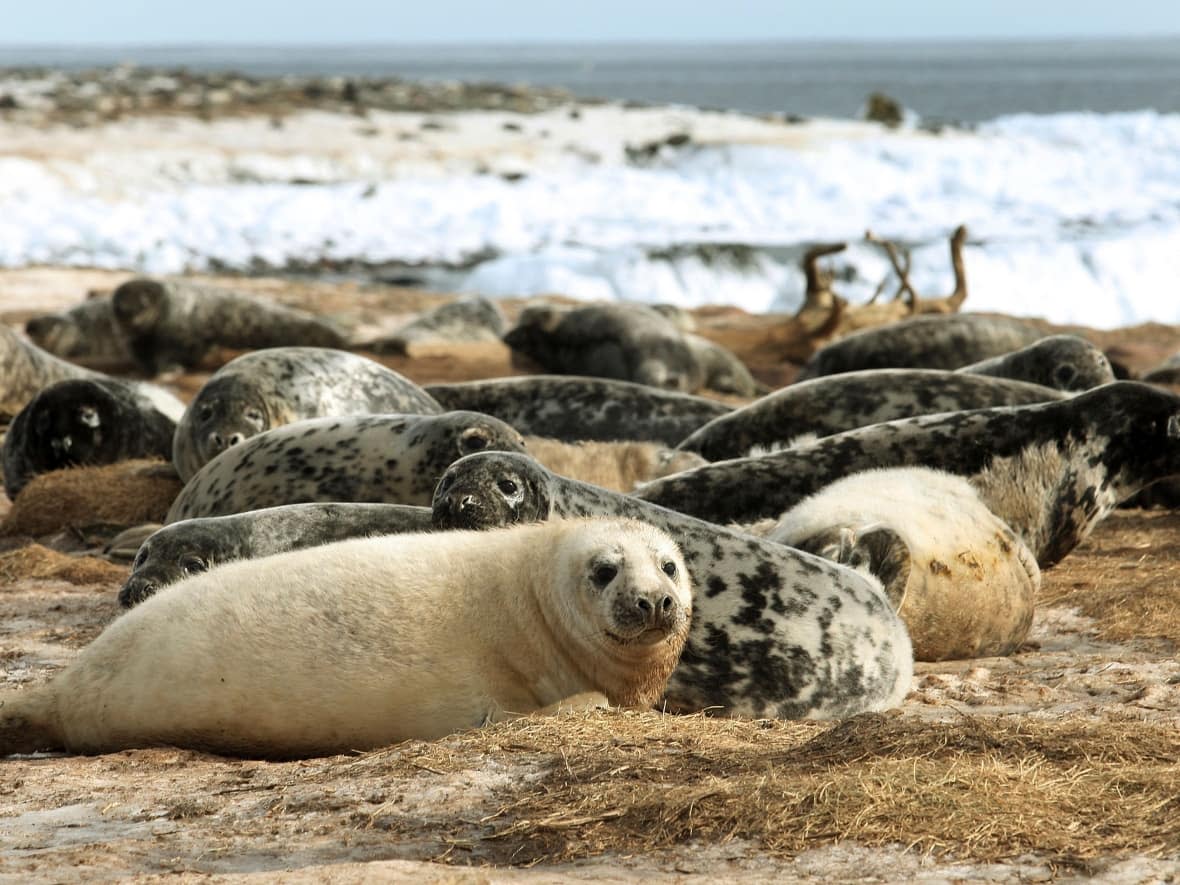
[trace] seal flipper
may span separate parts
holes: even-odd
[[[881,582],[884,592],[896,612],[903,603],[912,565],[912,558],[908,546],[896,531],[878,524],[872,524],[856,530],[846,526],[828,528],[791,546],[854,569],[871,574]]]
[[[0,757],[18,753],[65,749],[64,741],[56,712],[56,695],[51,686],[42,686],[0,695]]]

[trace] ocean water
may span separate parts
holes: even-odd
[[[560,292],[583,298],[696,304],[732,303],[753,311],[792,311],[804,290],[797,258],[813,241],[846,240],[850,249],[834,259],[838,291],[854,300],[868,298],[889,270],[881,252],[861,240],[867,227],[912,249],[912,281],[922,295],[948,294],[952,284],[945,238],[958,223],[967,223],[968,309],[1040,316],[1059,322],[1111,327],[1146,321],[1180,321],[1180,40],[1065,44],[766,45],[734,55],[732,47],[597,48],[589,62],[548,49],[325,50],[93,50],[0,52],[0,63],[84,66],[131,58],[141,63],[236,68],[256,72],[387,73],[474,79],[524,80],[569,86],[585,94],[834,116],[853,115],[866,90],[883,87],[925,117],[972,120],[972,127],[938,136],[881,130],[794,147],[747,142],[688,144],[639,163],[627,156],[627,133],[601,128],[587,112],[560,163],[535,163],[512,178],[445,163],[426,169],[370,154],[284,144],[281,151],[233,155],[212,144],[126,156],[97,144],[80,159],[7,155],[0,141],[0,265],[61,264],[169,273],[216,267],[249,271],[349,267],[448,289],[507,296]]]
[[[149,66],[182,66],[197,70],[234,70],[263,77],[287,74],[377,76],[524,83],[565,87],[580,96],[815,116],[853,117],[869,92],[881,89],[929,120],[976,122],[1014,113],[1107,112],[1146,110],[1180,112],[1180,37],[1116,40],[969,42],[926,41],[855,43],[798,42],[665,45],[628,44],[464,45],[402,46],[392,45],[256,47],[210,46],[0,47],[0,67],[37,65],[75,69],[126,62]]]

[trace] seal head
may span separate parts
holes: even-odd
[[[547,472],[530,457],[496,452],[458,459],[446,470],[437,484],[432,503],[432,523],[436,529],[485,529],[500,526],[546,520],[550,513],[550,499]]]

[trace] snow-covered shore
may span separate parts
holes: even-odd
[[[836,288],[854,299],[868,297],[889,267],[878,249],[860,241],[866,228],[913,247],[913,283],[922,293],[945,294],[952,288],[945,238],[959,222],[968,224],[969,307],[1109,328],[1147,320],[1180,322],[1173,281],[1180,277],[1180,116],[1149,113],[1006,117],[967,132],[889,131],[868,123],[826,119],[798,123],[682,108],[633,108],[597,103],[528,114],[493,111],[434,113],[370,111],[363,115],[314,111],[286,115],[200,120],[182,116],[133,118],[83,128],[0,122],[0,265],[93,266],[162,273],[218,267],[276,269],[317,266],[418,265],[443,269],[448,286],[493,294],[560,292],[578,297],[735,304],[753,311],[795,309],[803,288],[797,255],[812,241],[849,240]]]

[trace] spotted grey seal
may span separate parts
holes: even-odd
[[[424,389],[447,409],[462,409],[482,412],[500,418],[524,433],[569,441],[651,441],[675,446],[691,432],[712,419],[732,411],[732,407],[711,399],[658,389],[637,383],[608,379],[554,375],[535,375],[459,383],[426,385]]]
[[[521,313],[516,326],[503,336],[506,344],[531,359],[550,372],[627,380],[691,394],[705,388],[743,396],[755,396],[761,389],[738,358],[720,346],[692,334],[683,333],[670,319],[644,305],[624,303],[565,308],[547,304],[527,307]]]
[[[684,562],[672,538],[651,526],[620,520],[582,520],[507,528],[499,531],[440,533],[359,539],[228,564],[171,586],[118,619],[46,684],[0,695],[0,755],[43,749],[96,753],[167,744],[215,752],[269,758],[290,758],[371,749],[402,740],[431,738],[532,712],[602,703],[648,708],[658,699],[687,633],[692,604]]]
[[[251,352],[234,359],[213,374],[192,400],[177,429],[171,456],[181,479],[187,481],[207,462],[230,446],[261,432],[303,419],[370,413],[437,414],[444,410],[433,398],[406,377],[370,359],[344,351],[311,347],[280,347]]]
[[[634,494],[638,498],[712,521],[746,523],[776,517],[810,494],[841,477],[873,467],[921,465],[971,478],[987,506],[1025,541],[1043,569],[1057,562],[1088,534],[1095,524],[1121,501],[1149,483],[1180,472],[1180,397],[1143,383],[1116,382],[1053,403],[989,408],[903,419],[848,431],[768,455],[717,462],[647,483]]]
[[[756,446],[767,450],[784,447],[802,435],[824,436],[872,424],[917,415],[1004,405],[1017,405],[1063,399],[1064,392],[1016,380],[927,369],[875,369],[819,377],[791,385],[714,419],[681,441],[677,449],[698,453],[711,461],[746,456]]]
[[[114,315],[130,351],[141,370],[151,375],[171,368],[194,368],[215,347],[250,349],[290,345],[299,345],[340,348],[346,345],[345,333],[326,321],[308,313],[220,287],[178,280],[162,281],[149,278],[136,278],[119,285],[111,296]]]
[[[799,381],[821,376],[865,369],[886,368],[926,368],[951,370],[1030,345],[1044,335],[1035,326],[1017,319],[969,314],[916,316],[888,325],[856,332],[822,347],[814,353],[796,376]]]
[[[490,452],[465,457],[449,467],[440,481],[432,504],[436,529],[481,528],[561,517],[608,515],[639,519],[663,529],[678,540],[692,579],[695,604],[693,623],[681,660],[668,683],[667,702],[683,711],[718,707],[731,714],[793,718],[839,717],[896,706],[909,689],[913,656],[906,632],[884,595],[879,581],[806,553],[697,520],[633,498],[552,474],[527,455]]]
[[[38,316],[26,321],[25,331],[33,342],[48,352],[77,364],[105,371],[119,371],[134,368],[135,362],[115,319],[109,295],[90,298],[62,313]]]
[[[304,420],[266,431],[222,452],[194,475],[173,503],[165,522],[170,523],[183,519],[224,515],[286,504],[320,502],[428,504],[437,479],[451,462],[466,454],[487,449],[522,452],[526,449],[520,434],[499,419],[472,412],[455,411],[432,416],[398,414],[334,417]]]
[[[130,574],[119,593],[119,603],[126,608],[133,607],[173,583],[233,560],[258,558],[276,553],[358,537],[430,531],[432,511],[428,507],[391,504],[329,503],[306,503],[273,507],[226,516],[182,520],[160,528],[144,541],[135,556]]]
[[[115,379],[83,378],[59,381],[43,389],[16,415],[5,436],[2,451],[5,491],[12,498],[36,475],[76,465],[100,465],[138,458],[168,457],[176,424],[131,384]]]
[[[1100,349],[1080,336],[1063,334],[1044,337],[1026,347],[959,368],[957,372],[1017,379],[1043,385],[1065,391],[1083,391],[1116,380],[1110,361]]]
[[[1033,555],[1007,524],[992,513],[966,478],[922,467],[871,469],[840,479],[796,505],[781,517],[767,539],[818,553],[850,566],[861,551],[867,567],[879,577],[909,631],[916,660],[925,661],[1012,654],[1026,638],[1031,625],[1041,573]],[[882,528],[892,531],[902,542],[897,549],[870,547]],[[883,570],[878,563],[882,552],[888,559]]]
[[[482,297],[464,297],[444,304],[419,316],[391,334],[364,345],[363,348],[379,354],[407,355],[409,345],[417,343],[441,343],[499,341],[505,327],[505,319],[498,306],[490,300]]]

